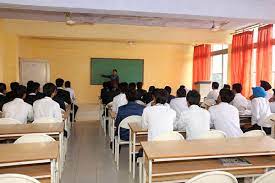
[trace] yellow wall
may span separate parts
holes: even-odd
[[[48,60],[50,64],[51,74],[51,80],[54,81],[57,77],[61,77],[72,82],[73,87],[75,88],[78,99],[80,103],[95,103],[96,104],[101,86],[92,86],[89,84],[90,78],[90,58],[94,57],[117,58],[133,58],[144,59],[144,87],[147,88],[151,85],[155,85],[157,87],[164,87],[165,85],[169,85],[173,88],[174,92],[180,84],[184,84],[189,87],[191,87],[192,77],[192,65],[193,47],[184,45],[170,44],[138,43],[132,46],[124,42],[98,41],[85,41],[52,39],[44,39],[23,37],[19,39],[19,57],[25,58],[42,59]],[[15,69],[11,69],[17,67],[13,62],[8,70],[12,73],[8,74],[11,75],[16,76]]]
[[[3,81],[3,75],[4,59],[4,54],[5,50],[3,49],[5,49],[4,40],[4,32],[2,31],[0,31],[0,81]],[[0,30],[3,30],[3,23],[0,19]]]

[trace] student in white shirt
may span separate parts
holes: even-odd
[[[272,98],[269,99],[269,101],[270,103],[269,102],[270,106],[271,113],[275,113],[275,89],[273,89],[273,94]]]
[[[168,93],[164,89],[160,89],[156,91],[155,95],[155,99],[156,105],[152,106],[149,106],[144,109],[142,117],[142,127],[144,128],[148,128],[148,141],[152,141],[153,140],[158,136],[164,133],[167,133],[173,131],[173,124],[176,118],[176,112],[172,109],[171,109],[169,105],[166,105],[168,98]]]
[[[239,112],[237,108],[229,104],[234,99],[234,95],[232,91],[227,89],[221,89],[219,93],[218,102],[218,104],[209,108],[209,110],[211,117],[211,123],[214,125],[215,129],[220,130],[226,133],[227,137],[240,137],[243,133],[240,127],[240,125]]]
[[[73,104],[72,106],[71,104],[71,110],[74,110],[74,117],[76,116],[78,109],[78,105],[76,103],[76,99],[74,90],[71,88],[71,83],[70,81],[66,81],[65,84],[65,90],[69,92],[70,93],[70,97]],[[70,114],[70,118],[72,122],[72,120],[75,121],[75,119],[72,119],[72,114]],[[73,106],[74,104],[74,108]]]
[[[192,139],[198,139],[200,138],[206,133],[210,130],[210,113],[206,110],[202,108],[199,107],[201,97],[199,93],[195,90],[192,90],[188,92],[187,97],[186,97],[189,108],[181,113],[181,117],[179,122],[177,125],[177,130],[182,130],[180,131],[186,130],[187,139],[191,140]]]
[[[271,92],[270,94],[270,89],[271,91],[272,87],[269,82],[262,80],[260,82],[260,86],[265,90],[266,94],[265,98],[268,100],[271,98],[272,98],[273,94]]]
[[[27,90],[25,86],[20,85],[16,90],[15,92],[16,98],[12,100],[12,101],[5,104],[4,103],[3,110],[3,116],[6,118],[10,118],[15,119],[21,122],[26,124],[28,121],[32,121],[33,119],[33,109],[31,105],[25,102],[24,101],[24,100],[26,96]]]
[[[240,114],[251,114],[250,108],[251,110],[251,104],[249,100],[248,100],[241,94],[242,90],[242,85],[239,83],[235,83],[234,85],[233,83],[232,90],[235,95],[234,100],[230,103],[237,108]]]
[[[180,117],[182,112],[188,109],[188,107],[186,99],[186,90],[183,88],[179,88],[177,91],[177,98],[172,99],[170,103],[170,107],[174,110],[176,111],[176,120],[174,126],[175,131],[177,128],[177,124],[179,123]]]
[[[247,130],[259,130],[262,128],[268,134],[272,133],[271,132],[271,126],[270,124],[266,124],[265,125],[264,120],[271,115],[271,112],[268,100],[264,97],[266,97],[266,93],[264,89],[261,87],[254,87],[253,89],[252,87],[253,94],[253,98],[251,104],[252,119],[251,119],[253,127]]]
[[[124,82],[119,84],[120,94],[114,97],[113,100],[112,108],[112,112],[116,113],[118,112],[118,108],[121,106],[126,105],[128,103],[127,100],[125,92],[126,93],[128,89],[128,84]]]
[[[212,100],[216,101],[219,95],[219,90],[218,92],[219,84],[218,82],[212,82],[212,89],[208,94],[206,98],[208,100]]]
[[[56,86],[52,83],[48,83],[43,86],[43,93],[47,96],[43,98],[34,102],[33,106],[34,112],[34,119],[36,120],[40,118],[52,118],[56,120],[58,122],[62,122],[62,114],[61,109],[58,103],[53,100],[52,98],[56,95],[57,91],[57,90]]]

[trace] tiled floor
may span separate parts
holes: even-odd
[[[118,172],[116,169],[113,156],[109,147],[109,143],[104,136],[102,129],[101,129],[98,121],[80,122],[79,120],[74,126],[71,138],[70,138],[66,161],[63,175],[62,179],[62,183],[131,183],[138,182],[138,180],[134,181],[133,180],[128,172],[128,147],[122,148],[121,153],[120,169]]]

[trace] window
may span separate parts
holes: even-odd
[[[213,44],[211,50],[212,48],[211,67],[211,81],[215,81],[217,82],[222,86],[227,83],[227,78],[228,60],[228,45],[218,44]]]

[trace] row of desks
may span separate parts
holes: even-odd
[[[0,174],[5,173],[16,173],[23,174],[39,179],[39,181],[44,182],[58,183],[60,178],[62,165],[65,158],[64,147],[64,122],[62,123],[51,123],[27,124],[5,125],[0,125],[0,139],[16,139],[26,134],[37,133],[41,133],[49,135],[54,137],[58,137],[59,141],[47,143],[40,143],[18,144],[0,144]]]

